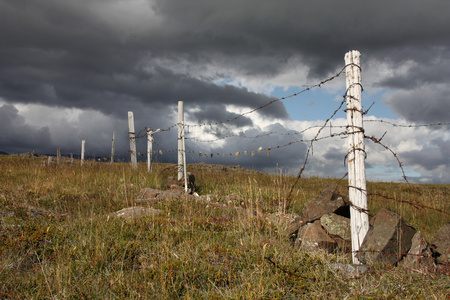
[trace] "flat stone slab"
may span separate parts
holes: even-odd
[[[160,213],[163,211],[157,209],[145,207],[137,206],[132,206],[134,207],[129,207],[110,214],[108,215],[111,216],[116,217],[128,220],[137,218],[150,215],[155,215]]]
[[[357,278],[368,271],[368,267],[364,265],[343,264],[341,263],[331,263],[327,265],[329,268],[334,270],[339,271],[352,278]]]
[[[385,209],[381,209],[373,219],[372,222],[373,226],[369,230],[356,256],[363,264],[386,263],[394,264],[401,260],[402,257],[407,254],[411,247],[413,237],[416,232],[415,229],[407,225],[399,215]]]

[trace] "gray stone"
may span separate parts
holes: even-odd
[[[321,225],[320,220],[314,221],[316,222],[306,224],[300,228],[298,234],[295,246],[300,248],[301,250],[312,251],[319,249],[324,249],[331,253],[335,252],[337,249],[337,243],[330,237],[327,234]]]
[[[145,216],[158,214],[162,212],[162,210],[138,206],[135,206],[131,207],[125,208],[116,212],[109,214],[109,216],[117,217],[128,220]]]
[[[339,271],[350,277],[355,278],[357,278],[368,271],[368,267],[364,265],[343,264],[341,263],[332,263],[328,264],[329,268],[334,270]]]
[[[323,215],[335,212],[349,207],[348,203],[338,194],[334,192],[336,188],[331,186],[323,190],[321,194],[315,198],[310,201],[303,209],[301,215],[302,221],[305,223],[311,222],[320,219]]]
[[[421,231],[417,231],[412,240],[412,244],[407,256],[400,262],[403,266],[411,268],[417,268],[421,267],[426,268],[432,267],[434,265],[434,261],[431,250],[429,249],[428,245]]]
[[[351,238],[350,219],[333,213],[331,214],[326,214],[320,218],[321,224],[329,236],[334,239],[337,243],[340,251],[344,253],[351,253]]]
[[[448,264],[450,261],[450,223],[446,223],[443,227],[440,228],[436,234],[435,238],[432,240],[430,248],[438,263]]]
[[[351,241],[350,219],[333,213],[324,215],[320,219],[322,226],[329,235],[333,237],[339,237],[347,241]]]
[[[140,193],[138,197],[136,202],[140,203],[143,202],[149,202],[156,199],[163,191],[156,189],[149,188],[145,188],[140,190]]]
[[[393,212],[383,209],[382,208],[372,220],[373,227],[370,228],[356,256],[361,262],[366,264],[381,263],[385,263],[396,264],[409,250],[412,243],[412,238],[416,232],[415,229],[405,224],[402,218]]]

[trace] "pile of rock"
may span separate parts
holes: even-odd
[[[450,260],[450,222],[441,228],[432,242],[428,244],[421,233],[405,223],[401,217],[394,213],[382,208],[370,221],[370,228],[356,256],[363,264],[385,263],[396,264],[400,263],[412,267],[429,267],[435,264],[448,264]],[[286,215],[280,213],[272,214],[268,220],[275,225],[287,236],[291,239],[295,247],[308,251],[322,249],[332,253],[351,253],[350,208],[349,204],[342,196],[335,192],[335,187],[328,187],[317,197],[311,200],[302,211],[300,216],[294,214]]]

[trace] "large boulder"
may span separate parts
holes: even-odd
[[[395,264],[411,249],[412,239],[417,230],[407,225],[399,215],[385,209],[381,209],[373,219],[372,222],[372,226],[369,230],[356,256],[361,262],[366,264],[381,263],[386,263]]]
[[[439,229],[435,237],[431,243],[430,247],[433,254],[436,258],[436,262],[446,264],[450,263],[450,223],[446,223],[444,226]]]
[[[330,186],[322,191],[320,195],[310,201],[303,209],[300,217],[303,223],[313,222],[314,221],[320,219],[323,215],[331,213],[336,213],[340,215],[349,215],[349,204],[344,200],[342,196],[335,192],[335,187]]]

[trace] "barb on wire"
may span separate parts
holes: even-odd
[[[426,124],[397,124],[390,121],[387,121],[382,119],[379,119],[375,120],[365,120],[362,122],[374,122],[385,123],[391,125],[395,127],[405,127],[409,128],[418,127],[428,127],[437,126],[450,125],[450,122],[441,122]]]

